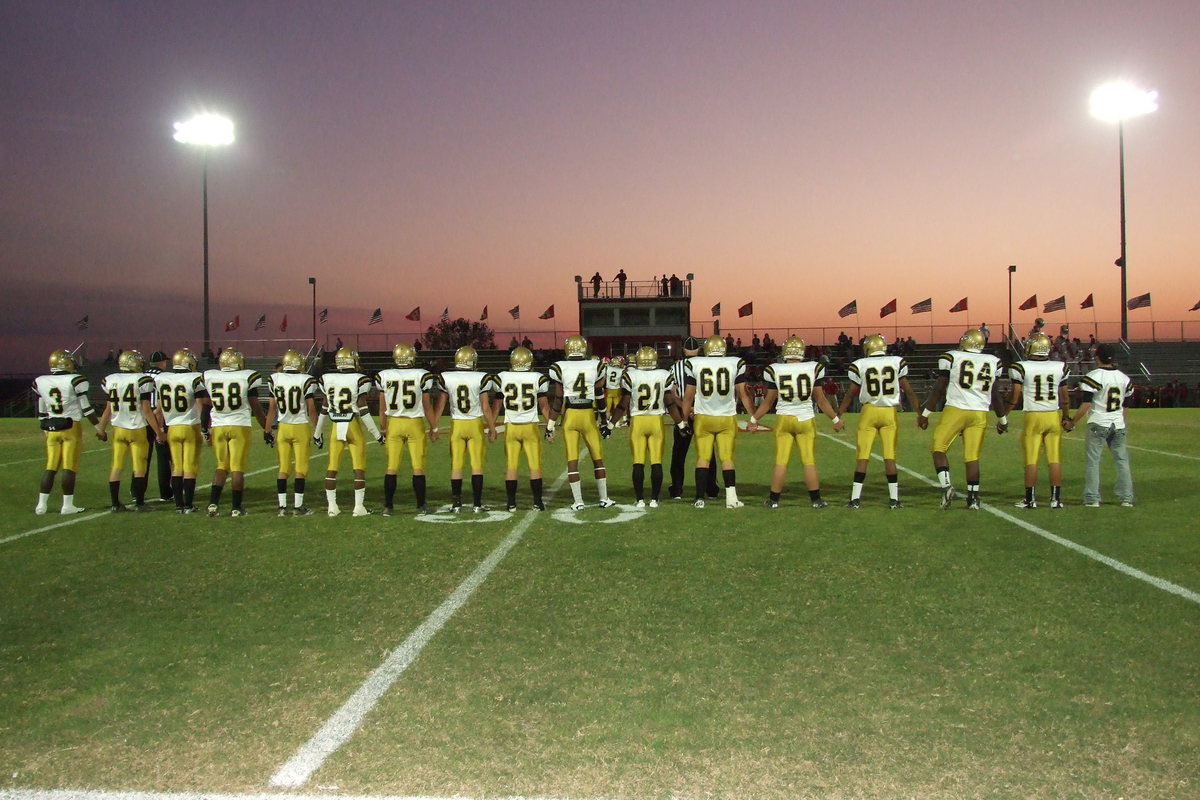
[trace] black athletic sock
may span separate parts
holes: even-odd
[[[461,478],[459,479],[451,479],[451,484],[453,503],[456,505],[461,505],[462,489],[463,482]]]
[[[530,482],[531,491],[535,504],[539,504],[543,503],[543,480],[541,477],[536,479],[531,479]]]
[[[482,506],[482,499],[484,476],[480,474],[472,474],[471,480],[474,506]]]
[[[1025,500],[1027,503],[1031,503],[1035,501],[1035,492],[1034,487],[1025,487]]]
[[[510,480],[506,479],[505,484],[507,503],[510,506],[516,506],[516,495],[518,482],[515,478]]]
[[[640,501],[644,500],[645,464],[633,464],[632,473],[632,482],[636,500]]]
[[[395,474],[385,474],[384,479],[384,504],[386,508],[393,508],[395,494],[397,489],[398,481],[398,476]]]
[[[242,509],[244,490],[231,489],[231,494],[232,508],[240,510]]]
[[[821,494],[819,489],[815,490],[809,490],[808,494],[811,502],[819,502],[821,499]]]
[[[864,483],[866,478],[866,471],[856,471],[853,476],[853,483]],[[890,481],[895,476],[888,476]]]
[[[144,505],[145,501],[145,495],[148,483],[148,476],[134,477],[133,480],[133,488],[135,503],[138,505]]]
[[[121,505],[119,500],[120,488],[120,481],[109,481],[110,498],[112,506],[116,506]]]
[[[294,481],[294,494],[302,498],[306,490],[306,478],[302,477],[297,477]]]
[[[277,478],[276,485],[276,490],[277,494],[282,495],[286,495],[287,491],[287,478]]]
[[[736,487],[736,471],[733,469],[725,469],[722,473],[725,488],[729,488]]]
[[[210,504],[215,505],[219,504],[220,497],[223,491],[224,486],[213,485],[210,490]]]
[[[651,496],[653,500],[657,501],[660,497],[664,477],[662,464],[651,464]]]
[[[709,476],[710,471],[708,467],[695,467],[696,500],[704,499],[706,495],[706,488],[708,484]]]
[[[182,482],[184,497],[184,507],[191,507],[194,503],[196,484],[196,479],[184,477]]]
[[[781,493],[779,492],[771,491],[769,494],[770,500],[771,502],[778,503],[781,497]]]
[[[170,480],[171,492],[177,508],[185,508],[185,497],[183,489],[184,479],[180,476],[172,476]]]
[[[417,507],[422,507],[426,505],[426,475],[412,475],[412,485]]]

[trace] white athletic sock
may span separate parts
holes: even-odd
[[[857,500],[861,499],[864,484],[860,482],[853,482],[850,498],[852,500]]]
[[[898,482],[888,482],[888,488],[889,496],[891,500],[899,500],[899,489]]]
[[[278,503],[279,508],[286,508],[287,504],[287,493],[277,493]]]
[[[38,509],[44,512],[48,506],[48,502],[50,495],[46,493],[39,493],[37,504]]]
[[[725,488],[727,502],[737,502],[738,498],[736,488],[736,486],[731,486]]]
[[[607,486],[607,478],[597,478],[596,480],[599,498],[600,502],[608,499]]]
[[[360,489],[358,488],[354,489],[355,507],[360,508],[364,507],[365,501],[366,487]]]
[[[582,493],[581,482],[578,481],[570,484],[574,502],[575,504],[579,504],[583,502]]]
[[[335,508],[337,505],[336,494],[336,490],[330,489],[325,490],[327,500],[328,508]]]

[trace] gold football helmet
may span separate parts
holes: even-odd
[[[76,365],[74,357],[67,351],[59,349],[52,352],[49,357],[48,361],[51,372],[56,373],[67,373],[74,372]]]
[[[358,352],[344,347],[337,350],[335,354],[335,366],[338,371],[348,371],[358,369],[359,363]]]
[[[622,355],[617,355],[612,357],[611,361],[615,366],[622,367],[625,365],[625,359]]]
[[[588,342],[584,336],[576,334],[568,336],[565,341],[564,351],[567,359],[580,359],[585,358],[587,354]]]
[[[1052,342],[1049,336],[1043,333],[1037,333],[1026,342],[1026,353],[1028,357],[1036,359],[1046,359],[1050,354],[1052,347]]]
[[[658,360],[658,353],[653,347],[647,346],[642,346],[636,352],[633,359],[635,364],[638,369],[647,370],[657,369]]]
[[[281,359],[282,368],[284,372],[301,372],[304,368],[304,357],[297,351],[293,349],[288,349],[283,355]]]
[[[125,350],[120,355],[118,359],[118,366],[121,372],[141,372],[144,365],[144,357],[138,350]]]
[[[804,360],[806,351],[806,342],[801,338],[795,335],[791,335],[786,338],[781,348],[781,354],[785,360],[795,359],[796,360]]]
[[[959,344],[959,349],[969,352],[977,353],[981,352],[986,345],[986,339],[980,330],[976,329],[972,329],[965,332],[960,339]]]
[[[532,368],[533,360],[533,353],[527,348],[522,346],[514,349],[510,355],[510,365],[512,370],[517,371],[528,371]]]
[[[245,360],[243,354],[232,348],[227,348],[221,351],[218,361],[219,368],[223,371],[231,371],[244,369]]]
[[[721,336],[713,334],[706,339],[703,346],[703,351],[705,356],[726,356],[726,342]]]
[[[457,349],[454,358],[455,368],[470,370],[475,369],[478,357],[475,349],[469,345],[465,345]]]
[[[198,363],[196,356],[185,348],[176,351],[172,356],[172,369],[178,371],[196,371]]]
[[[867,336],[862,345],[862,351],[865,356],[869,356],[886,353],[887,345],[885,338],[879,333]]]
[[[393,349],[392,354],[394,362],[398,367],[412,367],[416,359],[416,350],[412,345],[405,343],[398,343]]]

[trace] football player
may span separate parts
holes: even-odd
[[[963,440],[963,453],[967,491],[966,507],[971,510],[980,509],[980,454],[989,408],[997,414],[997,432],[1003,435],[1007,430],[1004,401],[998,385],[1000,358],[983,352],[987,342],[979,329],[970,329],[961,336],[958,348],[939,355],[937,370],[938,377],[917,419],[918,428],[927,429],[929,416],[944,399],[945,407],[933,434],[931,449],[933,461],[942,495],[940,507],[947,510],[957,495],[950,478],[947,449],[961,433]]]
[[[344,450],[349,450],[354,477],[354,496],[353,517],[368,516],[371,512],[365,507],[366,480],[365,473],[367,436],[382,445],[384,439],[369,410],[367,402],[374,387],[373,381],[360,371],[358,352],[342,347],[335,352],[335,372],[325,374],[319,381],[326,409],[318,421],[314,437],[319,447],[324,443],[323,430],[327,422],[334,425],[334,434],[330,444],[329,461],[324,484],[327,502],[327,514],[331,517],[341,514],[336,497],[336,486],[341,456]]]
[[[857,429],[857,458],[850,497],[846,507],[859,509],[868,466],[876,435],[880,441],[889,496],[889,509],[901,508],[896,460],[896,447],[898,436],[897,416],[903,394],[913,409],[919,408],[920,403],[907,377],[907,363],[901,355],[888,355],[886,341],[881,334],[873,334],[865,338],[862,345],[863,357],[854,361],[848,368],[850,387],[840,404],[838,416],[844,415],[856,397],[862,402]]]
[[[463,468],[466,454],[470,456],[473,511],[479,513],[487,510],[482,500],[486,446],[496,438],[496,409],[491,401],[491,393],[497,390],[495,376],[476,370],[477,354],[473,347],[467,345],[459,348],[454,355],[455,369],[441,374],[451,412],[451,476],[452,512],[459,513],[462,507]]]
[[[579,445],[582,438],[592,460],[599,498],[600,508],[617,505],[608,495],[601,439],[609,436],[611,432],[605,413],[604,399],[605,383],[597,361],[587,358],[587,339],[576,333],[566,338],[564,347],[565,359],[553,363],[548,371],[556,392],[561,393],[562,406],[560,415],[556,418],[552,412],[547,422],[546,437],[550,441],[555,437],[557,421],[561,419],[567,462],[568,480],[573,496],[572,510],[579,511],[584,509],[579,470]]]
[[[378,375],[380,428],[385,438],[387,465],[384,481],[384,516],[394,514],[393,504],[398,482],[397,474],[407,446],[411,465],[411,483],[418,513],[427,513],[426,496],[426,458],[428,441],[437,441],[439,437],[439,421],[446,402],[446,395],[441,392],[437,376],[425,369],[415,366],[417,351],[410,344],[400,343],[393,348],[393,358],[396,368],[383,369]]]
[[[155,413],[155,390],[153,378],[143,372],[144,359],[137,350],[122,351],[118,359],[119,372],[111,374],[104,379],[102,387],[109,399],[96,430],[97,436],[101,441],[107,441],[107,428],[111,424],[114,429],[109,486],[112,512],[126,511],[119,499],[120,478],[125,459],[129,458],[132,464],[135,511],[150,511],[145,504],[149,441],[145,431],[148,426],[153,430],[155,442],[165,442],[165,434]]]
[[[683,396],[685,392],[687,360],[700,354],[703,342],[695,336],[688,336],[681,341],[681,358],[672,365],[671,370],[675,385],[676,409],[671,415],[680,417],[680,421],[689,424],[677,424],[673,427],[670,472],[671,480],[668,490],[673,500],[682,500],[684,491],[684,476],[687,459],[687,453],[695,436],[690,421],[682,417]],[[708,498],[715,498],[720,495],[716,480],[716,471],[708,470],[708,485],[704,488]]]
[[[682,415],[684,421],[693,417],[697,457],[695,472],[696,490],[695,507],[703,509],[710,465],[715,450],[723,471],[727,508],[739,508],[745,505],[737,497],[734,457],[738,429],[736,419],[738,402],[747,410],[753,408],[746,386],[746,363],[739,357],[726,355],[726,341],[716,334],[707,338],[703,347],[704,355],[688,359],[686,370],[686,387]]]
[[[604,368],[605,380],[605,408],[610,427],[618,427],[621,423],[622,417],[618,415],[618,407],[622,399],[621,380],[625,372],[624,358],[618,355],[610,358]]]
[[[153,377],[158,395],[158,412],[160,423],[165,427],[170,455],[168,459],[159,458],[160,465],[165,461],[171,465],[170,489],[178,513],[183,514],[195,512],[194,500],[201,445],[200,425],[202,410],[211,404],[201,373],[197,371],[197,357],[185,348],[173,353],[171,370],[157,372]]]
[[[275,430],[278,463],[277,484],[278,516],[286,516],[288,512],[287,479],[294,469],[293,492],[293,515],[306,516],[312,513],[305,504],[306,479],[309,468],[313,426],[317,416],[315,397],[319,388],[316,379],[304,371],[304,358],[297,350],[289,349],[282,355],[280,370],[266,377],[268,400],[266,416],[266,430]]]
[[[50,494],[59,469],[63,470],[61,514],[81,513],[85,510],[74,504],[75,481],[82,450],[82,421],[85,417],[95,426],[100,420],[88,397],[90,386],[85,376],[75,374],[76,364],[74,357],[65,350],[55,350],[49,357],[50,374],[37,377],[33,383],[41,429],[46,433],[47,462],[40,484],[35,513],[41,515],[47,513]]]
[[[1062,472],[1060,451],[1063,421],[1070,419],[1070,402],[1065,382],[1069,375],[1069,367],[1065,362],[1049,359],[1054,344],[1046,334],[1038,333],[1026,342],[1026,360],[1014,363],[1009,370],[1012,386],[1007,408],[1011,410],[1022,400],[1024,409],[1022,439],[1025,469],[1024,474],[1025,498],[1015,505],[1021,508],[1032,509],[1037,507],[1035,492],[1040,451],[1044,444],[1050,481],[1050,508],[1062,508],[1061,493]]]
[[[630,419],[630,445],[633,463],[632,470],[632,481],[638,509],[646,506],[644,486],[646,464],[650,463],[651,479],[651,496],[649,507],[658,508],[663,479],[662,461],[664,442],[662,414],[669,412],[677,425],[684,420],[676,402],[674,378],[670,370],[658,368],[658,354],[653,347],[643,346],[636,351],[633,361],[635,368],[624,371],[620,383],[622,399],[618,411],[620,418],[628,414]]]
[[[507,510],[516,511],[516,495],[518,483],[518,465],[522,451],[528,466],[533,507],[538,510],[546,510],[543,499],[542,440],[538,427],[539,415],[547,421],[550,416],[548,401],[549,381],[545,375],[533,370],[533,354],[527,347],[517,347],[510,355],[510,370],[502,371],[496,376],[505,422],[506,486]]]
[[[836,433],[844,428],[840,416],[833,408],[820,384],[824,374],[823,364],[805,360],[806,342],[797,336],[789,336],[781,346],[782,363],[769,365],[762,371],[766,390],[762,399],[749,418],[748,430],[754,430],[759,419],[766,414],[777,401],[774,435],[775,445],[775,462],[769,497],[765,502],[767,508],[778,508],[794,443],[799,454],[812,508],[823,509],[829,504],[821,497],[819,475],[815,461],[815,446],[816,428],[813,401],[830,420]]]
[[[1079,384],[1083,394],[1083,401],[1070,421],[1070,429],[1086,417],[1087,426],[1086,453],[1083,499],[1085,507],[1097,507],[1101,505],[1100,484],[1100,459],[1106,445],[1110,449],[1116,469],[1114,492],[1121,507],[1132,507],[1134,503],[1134,489],[1126,443],[1125,406],[1133,392],[1131,379],[1115,365],[1116,350],[1113,345],[1105,343],[1097,346],[1095,353],[1097,367],[1089,372]]]
[[[147,481],[150,482],[150,461],[157,459],[156,471],[160,498],[163,503],[175,499],[172,490],[172,477],[174,472],[171,461],[171,451],[169,443],[158,443],[154,441],[153,432],[148,426],[146,430],[149,446],[147,452]],[[157,391],[157,377],[168,370],[167,357],[163,351],[154,350],[143,369],[155,382]],[[160,413],[160,426],[163,420]]]
[[[220,352],[217,369],[203,372],[204,385],[209,395],[211,406],[202,413],[202,432],[209,431],[207,438],[215,453],[216,463],[207,510],[208,517],[216,517],[219,512],[219,501],[227,480],[231,479],[232,502],[231,517],[241,517],[247,513],[243,505],[245,471],[252,435],[252,416],[263,429],[264,442],[274,445],[274,436],[268,426],[259,395],[265,389],[262,377],[257,371],[246,368],[243,355],[235,349],[227,348]]]

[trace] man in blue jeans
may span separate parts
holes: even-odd
[[[1112,454],[1117,473],[1113,491],[1122,507],[1134,506],[1134,493],[1126,442],[1125,405],[1132,393],[1131,379],[1115,367],[1115,347],[1110,344],[1101,344],[1096,349],[1095,355],[1097,366],[1082,379],[1080,386],[1084,399],[1072,418],[1064,417],[1064,426],[1069,430],[1086,415],[1087,421],[1086,458],[1083,499],[1085,507],[1097,507],[1101,505],[1100,484],[1100,458],[1106,445]]]

